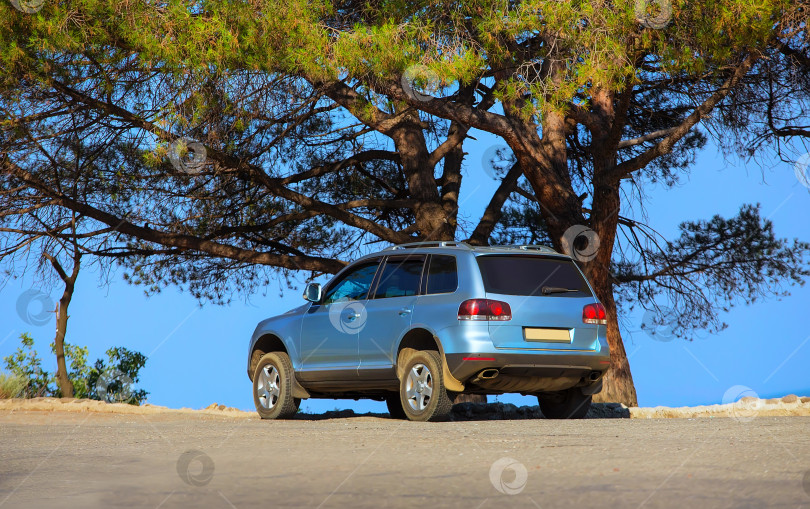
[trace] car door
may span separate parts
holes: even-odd
[[[359,376],[364,379],[386,379],[394,377],[395,353],[396,342],[409,330],[414,306],[421,287],[421,280],[425,258],[424,255],[388,256],[377,278],[374,289],[365,304],[365,325],[359,329],[359,355],[360,359]]]
[[[366,318],[363,302],[367,297],[379,265],[380,258],[361,262],[340,274],[327,285],[321,302],[312,304],[303,317],[300,341],[301,367],[298,373],[302,380],[333,380],[356,379],[359,362],[358,351],[358,330],[364,326]]]

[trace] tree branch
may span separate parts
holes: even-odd
[[[338,260],[311,256],[295,257],[255,251],[222,244],[189,235],[162,232],[146,226],[138,226],[128,221],[86,204],[77,201],[49,187],[31,174],[5,158],[2,162],[2,171],[22,180],[53,200],[57,204],[108,225],[121,233],[168,247],[174,247],[205,252],[217,256],[247,263],[260,264],[296,270],[306,270],[329,273],[336,273],[347,264]]]
[[[347,212],[333,205],[319,201],[284,187],[282,179],[270,177],[262,170],[239,159],[221,152],[213,148],[206,146],[207,156],[227,168],[234,169],[239,173],[247,177],[248,181],[259,182],[275,195],[297,204],[306,209],[314,210],[330,216],[350,226],[365,230],[391,243],[404,243],[414,240],[409,236],[403,235],[379,224],[364,218]],[[172,139],[172,134],[118,106],[92,98],[61,83],[56,80],[52,80],[54,87],[78,100],[129,121],[141,128],[157,135],[165,139]]]
[[[704,116],[708,115],[717,104],[726,97],[729,93],[749,71],[758,57],[752,52],[746,57],[719,89],[718,89],[689,115],[686,119],[661,141],[649,149],[635,157],[621,163],[605,176],[606,180],[610,182],[617,182],[633,172],[643,168],[656,158],[671,152],[673,146],[685,136]]]
[[[469,239],[469,242],[474,245],[486,245],[489,238],[496,225],[501,218],[503,213],[503,206],[509,196],[515,190],[518,181],[523,172],[519,164],[514,164],[503,178],[498,188],[491,199],[482,217]]]
[[[672,128],[664,129],[652,132],[642,136],[632,139],[620,141],[617,148],[620,149],[636,146],[644,143],[650,141],[670,135],[678,128],[673,126]]]

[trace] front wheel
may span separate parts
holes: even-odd
[[[546,418],[553,419],[580,419],[585,417],[591,405],[592,400],[592,396],[583,394],[579,388],[572,388],[568,390],[550,394],[538,395],[538,400],[541,411]]]
[[[262,419],[287,419],[292,417],[297,413],[301,400],[293,397],[292,392],[294,381],[292,364],[287,354],[282,352],[271,352],[261,357],[254,372],[253,387],[254,403],[258,413]]]
[[[417,351],[406,361],[400,382],[400,399],[403,412],[408,419],[414,421],[434,421],[447,420],[452,408],[452,403],[447,393],[443,380],[442,363],[438,352],[426,350]]]

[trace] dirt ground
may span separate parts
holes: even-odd
[[[663,409],[604,409],[603,413],[643,418],[557,421],[520,416],[520,409],[464,409],[463,421],[439,423],[415,423],[379,417],[302,416],[293,421],[260,421],[254,414],[217,406],[201,411],[137,407],[41,400],[28,402],[0,401],[0,508],[63,507],[333,507],[544,507],[810,507],[810,416],[770,417],[763,401],[732,409],[715,407],[714,412],[732,412],[728,417],[666,419]],[[809,402],[797,401],[783,403],[782,412],[802,412]],[[514,417],[492,420],[498,412]]]

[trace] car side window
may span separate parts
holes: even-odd
[[[432,255],[430,259],[430,264],[427,276],[427,285],[426,294],[447,293],[455,292],[458,287],[458,279],[456,257],[448,255]]]
[[[344,274],[334,283],[327,289],[323,302],[324,305],[337,301],[356,300],[361,300],[366,298],[377,270],[379,264],[379,260],[373,261],[361,264]]]
[[[410,258],[389,258],[386,262],[385,266],[381,274],[379,283],[374,294],[374,299],[418,295],[424,262],[424,257],[412,257]]]

